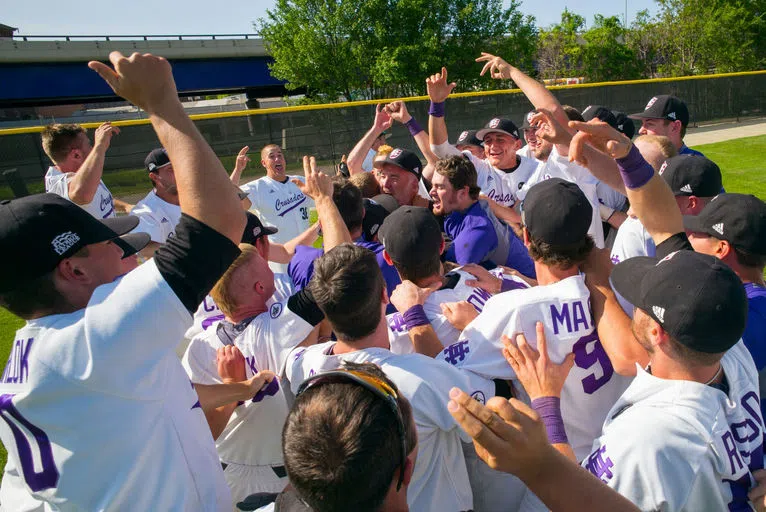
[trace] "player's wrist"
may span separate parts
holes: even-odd
[[[408,330],[425,325],[430,325],[430,321],[426,315],[422,304],[416,304],[409,307],[402,315],[405,325]]]

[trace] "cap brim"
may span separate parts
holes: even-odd
[[[664,119],[664,117],[662,116],[657,116],[653,114],[647,114],[644,112],[640,112],[642,113],[637,113],[626,116],[630,119]]]
[[[613,288],[624,298],[633,305],[642,309],[645,309],[643,302],[641,290],[641,282],[644,276],[656,266],[659,260],[656,258],[638,256],[631,258],[615,266],[612,271],[610,279]]]
[[[123,249],[123,259],[134,255],[139,252],[147,246],[151,240],[150,234],[142,232],[138,232],[136,233],[130,233],[114,239],[114,242]]]
[[[262,234],[268,235],[272,235],[278,233],[279,230],[275,227],[265,226],[263,226],[262,230]]]
[[[389,159],[387,155],[385,158],[374,160],[373,165],[374,168],[379,169],[383,167],[384,165],[388,164],[393,165],[406,172],[412,172],[403,167],[398,163]]]
[[[114,237],[106,238],[105,240],[118,237],[130,232],[139,224],[139,218],[135,216],[127,215],[125,216],[115,217],[101,220],[100,222],[110,230],[114,232]]]
[[[487,134],[492,133],[500,133],[508,135],[514,138],[518,138],[513,134],[504,130],[498,129],[488,128],[486,129],[478,130],[476,134],[477,139],[482,140]]]

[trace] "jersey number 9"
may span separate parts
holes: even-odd
[[[600,372],[598,369],[581,380],[584,392],[591,395],[608,382],[614,373],[610,360],[599,340],[597,332],[594,329],[594,332],[579,339],[573,346],[573,352],[575,355],[575,363],[579,368],[586,369],[590,369],[596,365],[600,365]]]

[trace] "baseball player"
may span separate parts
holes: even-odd
[[[648,102],[643,112],[629,115],[629,118],[641,121],[642,125],[638,133],[642,135],[647,134],[665,136],[671,140],[679,154],[686,154],[704,156],[701,152],[691,149],[683,143],[689,121],[689,113],[688,108],[684,101],[672,95],[659,95],[651,98]]]
[[[552,177],[531,188],[524,203],[524,240],[535,262],[539,285],[498,294],[487,301],[482,312],[463,331],[458,342],[446,348],[437,358],[489,378],[515,379],[515,374],[501,356],[501,336],[523,332],[531,340],[537,321],[543,321],[548,339],[548,354],[552,360],[559,363],[572,357],[575,365],[567,379],[561,397],[564,425],[575,452],[580,459],[588,454],[593,440],[598,434],[608,411],[627,386],[629,380],[615,374],[610,361],[599,340],[589,306],[589,293],[578,267],[593,247],[593,242],[587,235],[592,209],[587,199],[576,184]]]
[[[540,162],[546,162],[554,146],[550,142],[536,136],[536,132],[538,127],[536,123],[532,123],[532,119],[536,112],[534,110],[527,113],[524,118],[524,121],[520,129],[527,144],[516,153],[519,155],[525,157],[533,158]]]
[[[481,160],[485,158],[483,141],[476,137],[477,130],[465,130],[459,135],[457,140],[455,146],[460,152],[468,151],[475,157]]]
[[[164,148],[159,148],[151,151],[147,156],[144,163],[154,187],[132,210],[131,214],[138,216],[140,220],[137,231],[149,233],[154,244],[164,244],[173,233],[176,226],[180,220],[181,212],[179,204],[177,186],[173,166]]]
[[[310,227],[309,211],[314,205],[313,201],[303,193],[294,180],[303,181],[303,176],[286,175],[286,163],[281,148],[273,143],[264,147],[261,152],[261,163],[266,170],[266,175],[239,187],[246,193],[253,209],[263,223],[276,227],[279,231],[270,237],[272,242],[284,243],[298,236]],[[277,272],[286,272],[286,264],[271,263],[270,267]]]
[[[453,383],[462,382],[479,401],[496,394],[495,384],[468,372],[463,372],[420,354],[397,355],[390,351],[385,318],[383,314],[387,295],[379,268],[373,254],[365,249],[349,244],[345,244],[325,254],[315,263],[315,274],[308,288],[325,314],[339,340],[298,349],[288,358],[287,375],[291,387],[295,392],[304,380],[316,374],[340,367],[342,361],[377,363],[411,403],[418,433],[418,455],[407,496],[410,509],[421,511],[458,511],[473,509],[473,500],[461,444],[470,439],[461,431],[444,406],[447,391]],[[420,297],[396,304],[413,327],[428,324],[428,319],[410,317],[408,311],[424,299]]]
[[[254,245],[240,244],[241,254],[210,292],[226,318],[192,340],[183,356],[183,366],[194,384],[213,384],[222,382],[218,375],[215,362],[216,351],[225,346],[238,347],[246,361],[246,374],[236,380],[243,381],[263,370],[269,370],[278,375],[282,374],[288,353],[308,338],[314,327],[323,319],[323,314],[303,293],[282,301],[274,301],[272,297],[275,291],[274,275]],[[231,404],[206,414],[224,470],[224,475],[232,493],[232,499],[237,502],[256,492],[279,492],[288,484],[283,464],[280,438],[283,425],[289,408],[283,390],[278,381],[274,380],[253,398],[242,404]]]
[[[56,124],[47,126],[41,134],[44,151],[54,165],[48,168],[45,178],[45,192],[55,193],[79,205],[96,218],[101,219],[115,216],[115,206],[122,212],[129,213],[133,206],[114,199],[102,179],[105,154],[110,145],[111,139],[115,134],[119,134],[120,130],[107,122],[96,128],[93,146],[87,136],[85,129],[75,124]]]
[[[128,216],[98,220],[71,202],[52,194],[30,196],[0,204],[0,249],[5,257],[0,276],[0,301],[5,308],[28,321],[17,333],[9,364],[2,379],[0,437],[9,454],[0,489],[2,508],[15,511],[50,509],[83,510],[231,510],[232,502],[198,398],[173,350],[191,320],[191,313],[235,257],[246,219],[224,168],[181,105],[167,60],[151,55],[134,53],[129,59],[114,51],[109,55],[114,68],[96,61],[88,63],[118,94],[148,113],[160,141],[179,165],[177,172],[183,213],[174,237],[151,260],[119,279],[122,250],[111,240],[136,226],[138,219]]]

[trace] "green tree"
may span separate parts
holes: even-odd
[[[635,51],[626,44],[626,31],[618,16],[606,17],[596,14],[594,26],[582,34],[585,43],[581,51],[583,72],[589,81],[602,81],[635,79],[640,77],[640,67]]]
[[[648,10],[642,10],[637,13],[635,18],[630,27],[625,34],[625,43],[634,53],[639,71],[639,75],[644,78],[652,78],[656,76],[658,63],[659,49],[661,45],[660,30],[656,22],[649,14]]]
[[[537,56],[538,60],[538,72],[542,78],[559,78],[580,76],[582,67],[582,47],[580,39],[580,35],[585,25],[585,19],[581,16],[566,9],[561,14],[561,23],[553,25],[545,30],[541,30],[539,35]]]
[[[478,72],[480,68],[474,61],[481,51],[496,52],[513,60],[514,64],[531,71],[535,52],[537,31],[532,17],[522,15],[515,0],[505,9],[501,0],[278,0],[276,5],[259,24],[259,31],[266,41],[274,60],[271,71],[274,76],[287,81],[290,89],[304,88],[309,96],[352,99],[421,94],[425,92],[425,77],[446,65],[450,71],[450,79],[458,82],[462,90],[479,86]]]

